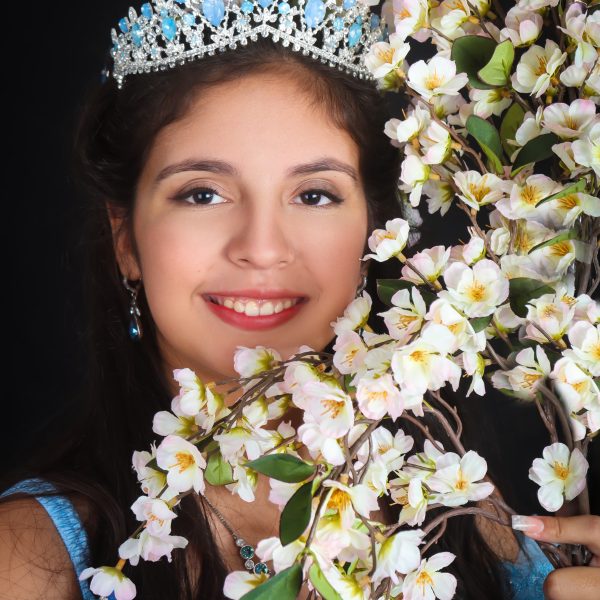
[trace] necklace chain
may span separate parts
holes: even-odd
[[[224,526],[230,533],[234,539],[236,545],[239,549],[240,555],[244,563],[245,568],[252,573],[257,574],[257,575],[263,573],[270,577],[270,571],[265,563],[261,561],[255,563],[253,559],[255,556],[255,548],[249,544],[246,543],[244,539],[235,532],[225,519],[221,512],[211,503],[204,494],[203,498],[214,513]]]

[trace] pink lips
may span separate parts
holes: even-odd
[[[256,290],[239,290],[234,293],[203,294],[203,297],[214,314],[227,323],[242,329],[251,330],[260,330],[267,329],[278,326],[288,321],[295,316],[306,302],[306,297],[304,297],[296,304],[278,313],[270,315],[265,315],[249,316],[244,313],[239,313],[234,310],[223,305],[217,304],[209,300],[206,296],[210,295],[219,296],[232,296],[262,298],[290,298],[299,297],[298,293],[290,292],[283,290],[277,290],[276,294],[268,295],[263,292],[259,295]]]

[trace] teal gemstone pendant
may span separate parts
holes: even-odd
[[[270,572],[267,566],[264,562],[260,562],[256,563],[252,560],[255,554],[255,549],[241,538],[236,537],[235,540],[236,546],[240,547],[240,556],[244,561],[244,565],[247,570],[256,574],[265,574],[269,577]]]

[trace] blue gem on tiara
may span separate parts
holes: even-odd
[[[372,13],[366,0],[259,0],[150,0],[141,5],[139,17],[134,8],[130,8],[127,14],[111,32],[113,45],[110,51],[113,63],[110,73],[121,90],[126,76],[164,70],[199,58],[255,41],[260,37],[269,37],[274,41],[361,79],[374,79],[363,60],[373,43],[386,39],[388,28],[383,19]]]
[[[358,20],[351,26],[349,30],[348,41],[349,46],[355,46],[359,41],[362,34],[362,27],[360,23],[359,24]]]
[[[316,28],[322,21],[325,15],[325,6],[322,0],[308,0],[305,6],[305,16],[308,27],[312,28]]]
[[[161,22],[161,26],[164,37],[170,41],[171,41],[175,38],[177,31],[177,26],[173,18],[168,16],[164,16]]]
[[[147,19],[151,19],[152,17],[153,12],[150,4],[148,3],[144,3],[141,8],[141,12],[143,16]]]
[[[203,14],[210,22],[214,27],[218,27],[222,20],[225,14],[225,8],[224,4],[222,0],[203,0],[202,5],[202,10]]]

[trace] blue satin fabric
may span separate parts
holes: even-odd
[[[510,580],[513,600],[544,600],[542,588],[544,580],[553,567],[535,542],[525,536],[521,536],[523,547],[515,563],[507,562],[502,563],[508,574]],[[53,521],[71,557],[77,577],[89,566],[88,538],[79,516],[70,500],[63,496],[35,497],[44,507]],[[54,490],[54,486],[48,481],[38,478],[33,478],[20,481],[4,492],[3,496],[19,491],[23,491],[33,494],[37,491]],[[89,585],[90,579],[79,581],[83,600],[93,600],[97,598],[90,590]],[[112,593],[107,600],[116,600]]]

